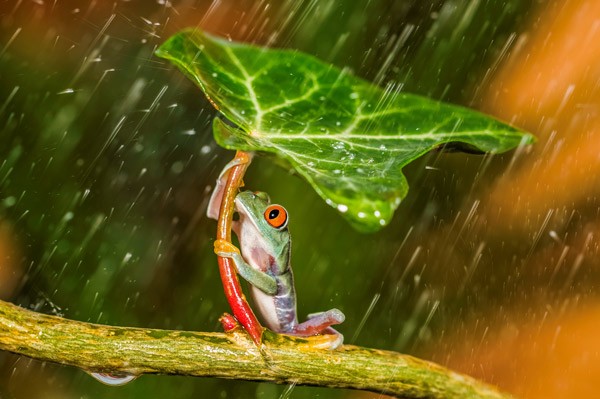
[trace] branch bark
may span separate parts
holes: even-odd
[[[360,389],[408,398],[510,398],[490,386],[432,363],[397,353],[346,345],[335,351],[314,349],[325,337],[300,338],[275,334],[267,330],[263,335],[263,346],[259,349],[246,332],[240,329],[230,333],[214,333],[160,330],[109,326],[80,322],[33,312],[0,300],[0,349],[40,360],[64,364],[95,372],[142,374],[170,374],[261,381],[283,384],[315,385],[324,387]]]

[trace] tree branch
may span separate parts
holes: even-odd
[[[160,330],[109,326],[80,322],[34,312],[0,301],[0,349],[37,359],[78,367],[88,371],[113,373],[120,372],[135,374],[171,374],[262,381],[285,384],[313,385],[327,387],[361,389],[409,398],[509,398],[491,387],[466,376],[455,373],[435,364],[397,353],[347,345],[335,351],[320,350],[313,347],[328,338],[321,336],[302,338],[279,335],[266,331],[263,336],[264,345],[260,350],[242,329],[229,333],[212,333]]]

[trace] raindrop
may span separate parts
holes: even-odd
[[[10,196],[10,197],[5,198],[3,202],[4,206],[8,208],[9,207],[11,207],[16,204],[16,199],[14,196]]]
[[[359,94],[355,92],[354,92],[350,94],[350,98],[353,99],[357,99],[359,96]]]
[[[65,94],[70,94],[74,93],[74,89],[70,88],[68,88],[62,91],[57,93],[58,95]]]
[[[381,215],[380,211],[376,210],[375,212],[374,210],[374,216],[378,217],[382,216]]]
[[[201,147],[200,152],[203,155],[205,155],[211,152],[211,147],[209,145],[205,145]]]
[[[552,230],[548,233],[550,237],[558,243],[562,243],[562,241],[555,230]]]
[[[195,129],[191,129],[183,131],[184,136],[185,135],[192,136],[196,134],[196,133]]]
[[[119,386],[124,385],[136,379],[139,376],[137,375],[126,373],[118,373],[113,374],[105,373],[97,373],[89,372],[87,373],[98,381],[104,384],[111,386]]]
[[[132,258],[132,254],[128,252],[124,257],[122,263],[124,264],[128,262]]]
[[[174,163],[173,164],[171,167],[171,171],[176,174],[178,174],[182,172],[184,168],[184,166],[183,162],[179,161],[178,161]]]
[[[343,204],[339,204],[337,207],[338,211],[342,212],[343,213],[347,212],[348,208],[348,206]]]
[[[366,217],[366,214],[363,212],[358,212],[358,217],[361,218],[361,219]]]

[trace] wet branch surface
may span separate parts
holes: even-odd
[[[210,333],[118,327],[86,323],[33,312],[0,300],[0,349],[36,359],[74,366],[88,371],[138,374],[167,374],[261,381],[285,384],[311,385],[336,388],[351,388],[383,393],[403,398],[509,398],[491,387],[466,376],[448,370],[435,364],[397,353],[346,345],[335,351],[314,349],[325,337],[300,338],[279,335],[266,331],[263,335],[263,345],[260,350],[243,330],[226,333]]]

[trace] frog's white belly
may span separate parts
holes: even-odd
[[[252,285],[252,293],[254,301],[266,326],[273,331],[283,333],[292,332],[298,323],[296,309],[296,300],[293,282],[293,277],[290,270],[284,274],[277,276],[277,285],[278,290],[276,294],[272,296],[265,293]]]

